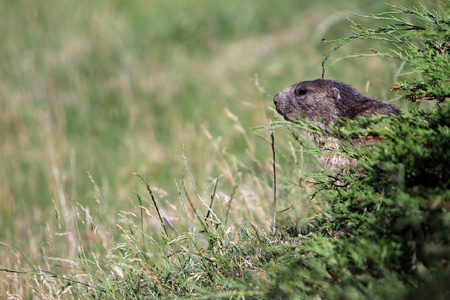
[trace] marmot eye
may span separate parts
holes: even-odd
[[[308,91],[306,89],[299,87],[298,86],[295,90],[295,94],[300,96],[305,95]]]

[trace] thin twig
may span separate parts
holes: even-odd
[[[275,140],[272,125],[271,128],[271,142],[273,158],[273,178],[274,176],[273,183],[273,234],[275,237],[276,233],[276,209],[277,195],[277,191],[276,172],[276,161],[275,144]]]

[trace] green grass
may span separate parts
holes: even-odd
[[[320,39],[333,39],[350,34],[346,20],[353,13],[367,14],[382,11],[387,6],[371,1],[326,1],[315,3],[288,0],[276,5],[271,1],[133,1],[0,1],[0,192],[0,268],[24,271],[41,269],[72,278],[73,274],[94,274],[98,271],[106,278],[108,274],[95,270],[95,259],[107,259],[109,255],[127,255],[110,250],[125,241],[138,249],[130,234],[127,239],[115,225],[120,224],[127,232],[136,225],[135,235],[143,234],[148,247],[154,247],[152,239],[162,240],[161,228],[144,185],[133,173],[141,174],[149,182],[158,202],[179,232],[200,229],[192,209],[201,208],[203,216],[207,211],[200,199],[207,201],[213,191],[215,177],[220,176],[214,209],[222,223],[217,232],[231,244],[237,239],[240,226],[249,222],[259,229],[270,230],[272,191],[272,156],[268,131],[256,132],[249,129],[278,119],[272,108],[271,96],[281,89],[300,80],[320,77],[322,56],[330,47]],[[315,158],[291,152],[286,130],[276,130],[279,170],[279,209],[295,206],[280,217],[294,221],[305,216],[315,207],[309,200],[310,188],[301,179],[304,171],[318,166]],[[401,66],[397,62],[371,58],[362,60],[336,62],[328,68],[327,77],[346,82],[369,95],[385,100],[396,97],[387,92]],[[1,272],[0,277],[0,294],[28,297],[60,294],[65,291],[39,277],[36,285],[34,276]],[[368,49],[368,44],[356,42],[338,54],[344,55]],[[153,217],[141,218],[137,194],[141,195],[143,204]],[[195,289],[195,276],[189,277],[187,287]],[[258,90],[255,80],[267,91],[267,95]],[[137,215],[132,217],[120,211],[129,211]],[[187,201],[187,194],[193,202],[192,208]],[[68,281],[60,280],[59,284],[64,287]],[[257,243],[266,244],[264,236]],[[232,203],[224,201],[233,195]],[[418,3],[404,0],[404,4]]]

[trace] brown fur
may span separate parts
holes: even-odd
[[[299,118],[305,118],[318,123],[322,126],[332,123],[338,118],[348,118],[353,119],[357,116],[362,115],[371,115],[393,113],[391,114],[400,115],[399,109],[393,105],[376,99],[365,96],[349,85],[334,80],[316,79],[308,81],[302,81],[284,89],[275,95],[273,99],[277,112],[281,114],[286,120],[293,121]],[[320,157],[326,167],[333,169],[351,164],[356,164],[355,160],[339,156],[328,155]],[[308,136],[322,149],[331,148],[338,148],[338,142],[330,137],[326,137],[308,132]],[[363,141],[359,141],[360,145],[368,143]]]

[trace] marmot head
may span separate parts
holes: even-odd
[[[338,81],[322,79],[317,79],[308,81],[302,81],[284,89],[275,95],[273,99],[277,112],[281,114],[286,120],[292,121],[300,117],[312,120],[322,120],[328,123],[333,121],[340,117],[345,117],[354,118],[358,115],[368,115],[382,113],[393,113],[398,115],[400,112],[395,106],[363,95],[350,86]]]

